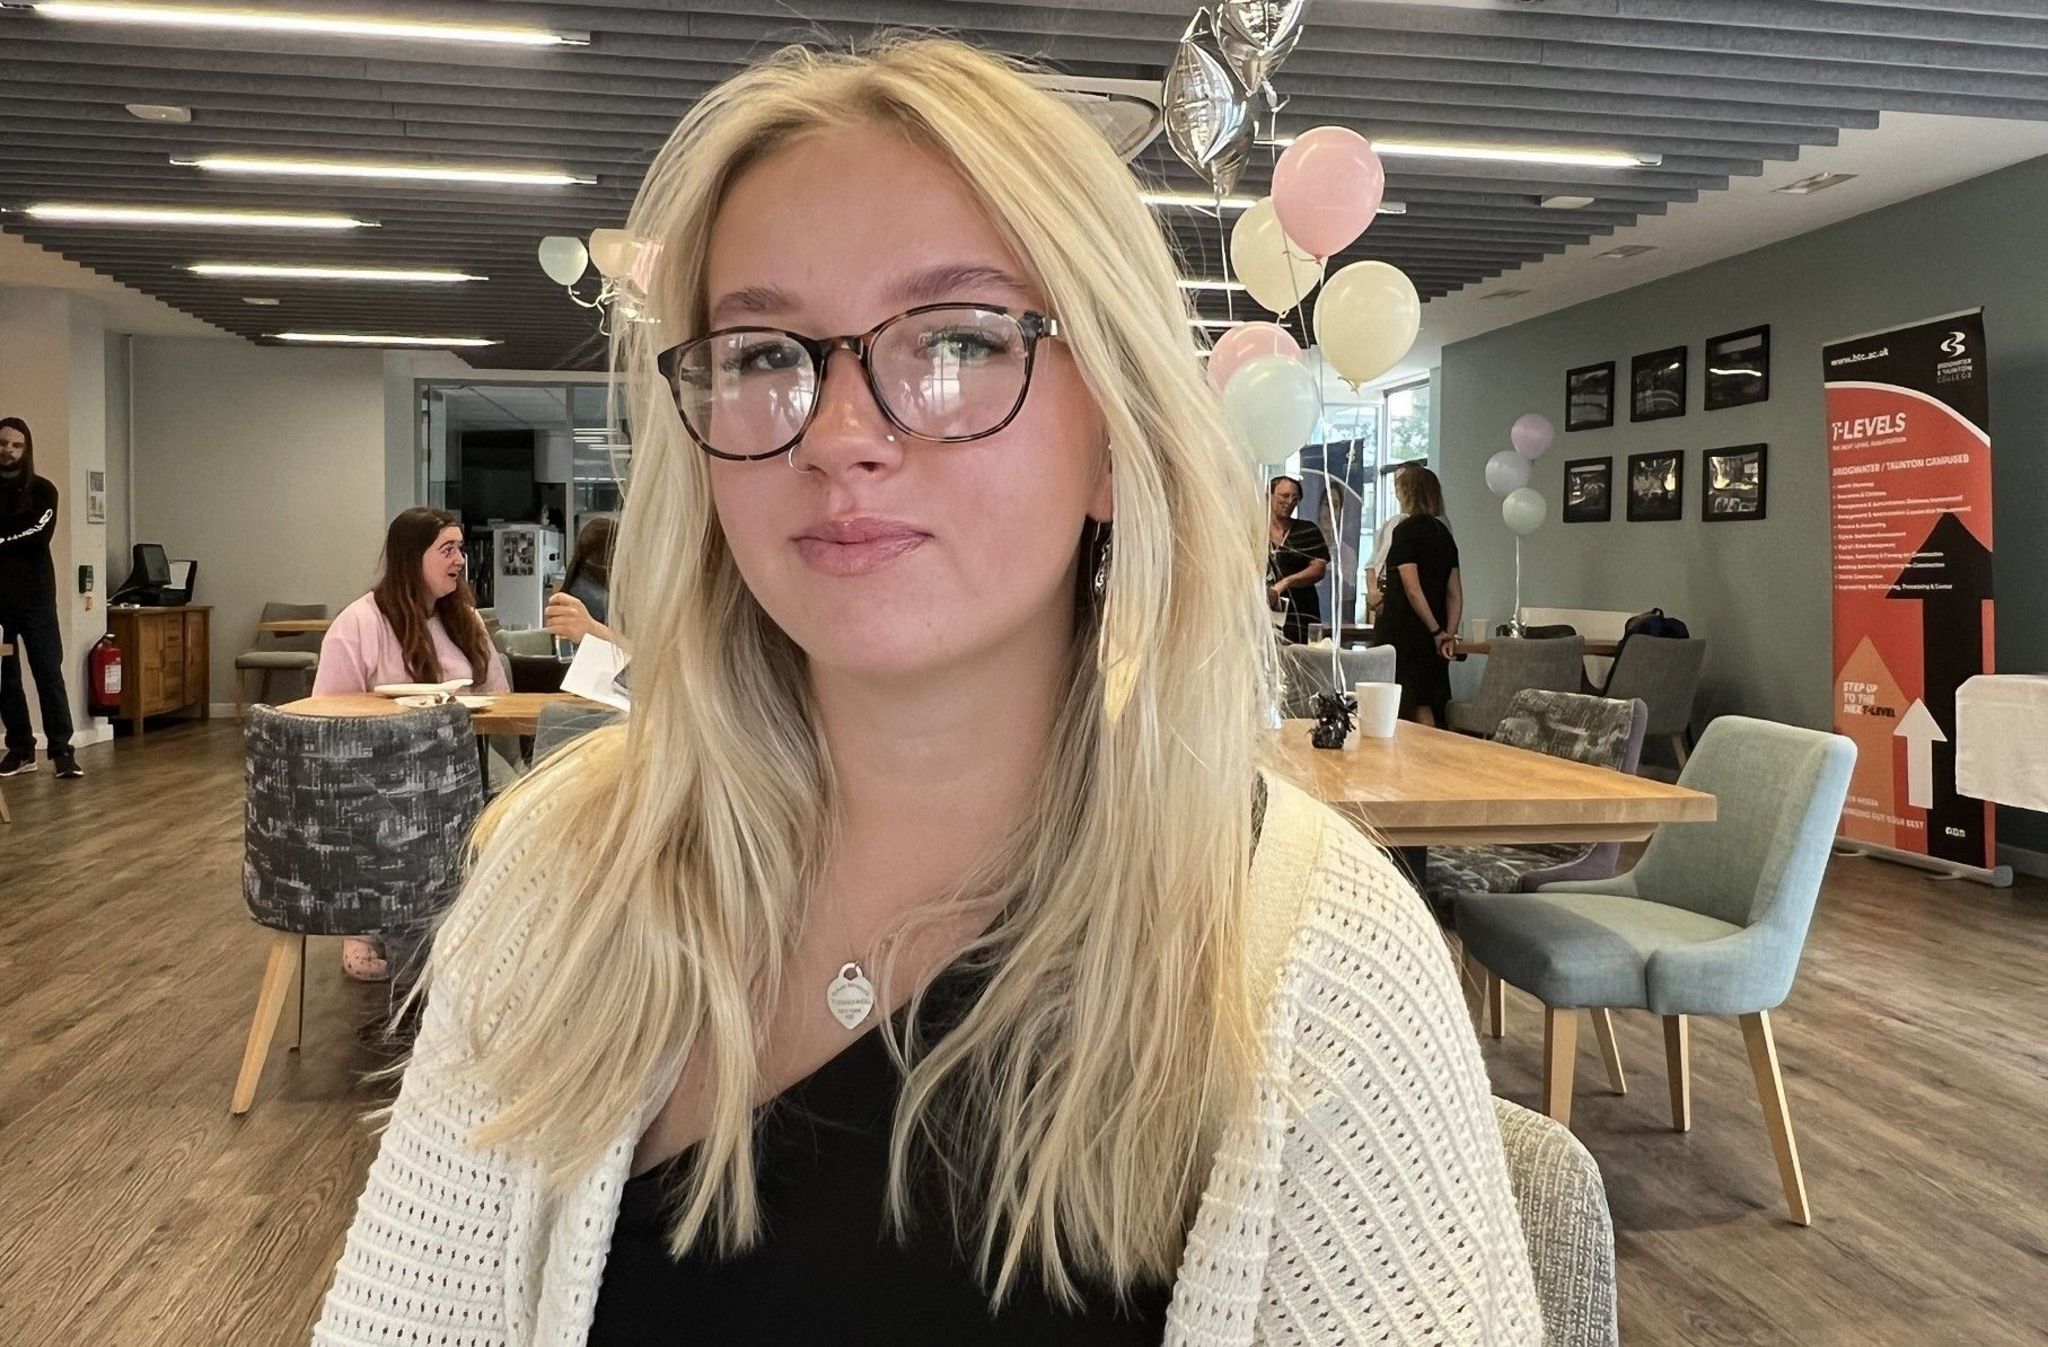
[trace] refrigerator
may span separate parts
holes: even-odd
[[[507,630],[529,630],[541,627],[546,598],[560,582],[566,569],[562,532],[535,524],[501,524],[492,526],[493,603],[500,625]]]

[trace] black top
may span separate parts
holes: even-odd
[[[1374,644],[1392,644],[1396,651],[1396,680],[1402,688],[1402,713],[1407,714],[1422,706],[1432,707],[1440,720],[1450,697],[1448,663],[1436,652],[1433,625],[1448,622],[1448,589],[1450,574],[1460,566],[1457,546],[1448,526],[1438,517],[1413,514],[1400,522],[1393,534],[1385,564],[1384,599],[1374,635]],[[1411,564],[1417,567],[1419,585],[1431,608],[1427,618],[1414,611],[1398,568]]]
[[[38,476],[30,478],[26,492],[17,497],[8,484],[0,483],[0,610],[38,608],[55,605],[56,587],[50,549],[60,494],[49,480]]]
[[[669,1195],[686,1153],[626,1182],[596,1305],[589,1347],[653,1347],[683,1343],[856,1347],[1004,1347],[1125,1347],[1162,1342],[1170,1287],[1135,1288],[1123,1307],[1110,1290],[1077,1277],[1084,1304],[1071,1313],[1049,1297],[1035,1271],[1020,1280],[997,1315],[990,1312],[985,1291],[956,1245],[926,1164],[911,1185],[922,1206],[905,1243],[899,1243],[887,1225],[885,1202],[889,1133],[901,1081],[878,1030],[872,1028],[836,1057],[783,1093],[757,1123],[755,1159],[766,1234],[754,1248],[727,1261],[699,1251],[677,1263],[668,1254]],[[957,972],[939,981],[925,999],[926,1035],[957,1021],[971,997],[970,983]]]
[[[1268,585],[1305,570],[1315,560],[1328,561],[1332,555],[1321,528],[1311,520],[1291,518],[1287,522],[1286,541],[1270,545]],[[1290,619],[1298,623],[1315,623],[1321,621],[1320,597],[1316,585],[1301,585],[1290,589],[1281,597]]]

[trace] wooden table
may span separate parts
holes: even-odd
[[[596,710],[609,710],[601,703],[566,693],[489,693],[491,706],[470,711],[470,727],[478,737],[479,756],[488,781],[488,737],[500,735],[534,736],[543,707],[555,702]],[[393,699],[369,694],[348,694],[300,699],[277,708],[295,714],[324,716],[387,715],[409,710]]]
[[[259,633],[294,634],[324,633],[332,626],[333,618],[312,618],[308,619],[284,619],[258,622],[256,629]]]
[[[1611,658],[1617,655],[1620,642],[1615,640],[1589,640],[1585,642],[1585,655],[1589,657],[1602,657]],[[1468,641],[1460,640],[1457,645],[1458,652],[1462,654],[1483,655],[1490,653],[1490,640]]]
[[[1342,751],[1317,750],[1310,744],[1311,721],[1294,719],[1272,734],[1267,745],[1265,764],[1278,775],[1368,826],[1388,848],[1508,843],[1637,841],[1646,838],[1659,824],[1713,821],[1718,803],[1711,795],[1403,721],[1391,740],[1356,736]]]

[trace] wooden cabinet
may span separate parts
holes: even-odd
[[[123,680],[118,718],[128,720],[138,738],[144,734],[146,717],[196,707],[200,719],[208,719],[210,696],[210,606],[182,606],[154,608],[115,607],[109,610],[108,626],[121,651]]]

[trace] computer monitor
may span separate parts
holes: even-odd
[[[130,578],[130,585],[165,586],[172,584],[172,577],[169,562],[165,548],[159,544],[138,543],[133,546],[133,571]]]

